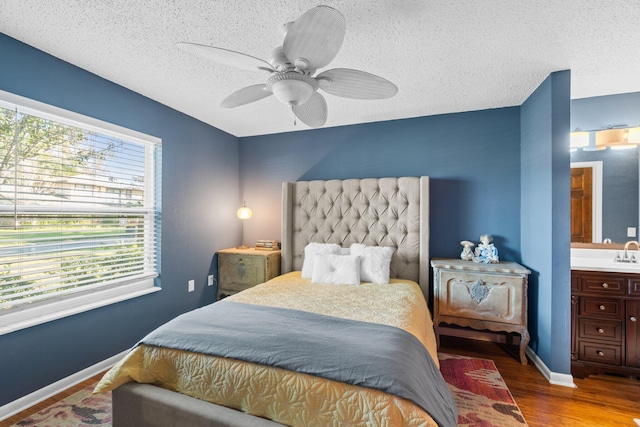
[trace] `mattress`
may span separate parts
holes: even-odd
[[[129,381],[152,384],[200,399],[289,425],[304,426],[357,425],[436,426],[435,421],[426,412],[411,401],[373,389],[329,380],[315,376],[238,360],[141,344],[136,347],[119,363],[106,374],[96,388],[96,392],[111,390]],[[307,311],[313,313],[398,327],[412,334],[420,341],[437,364],[436,344],[430,315],[419,286],[411,281],[392,279],[391,284],[381,285],[366,283],[358,286],[313,284],[300,277],[300,272],[292,272],[230,297],[228,301]]]

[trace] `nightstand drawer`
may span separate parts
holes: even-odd
[[[579,319],[579,330],[578,334],[580,339],[599,340],[604,340],[613,342],[619,344],[621,343],[622,333],[622,321],[595,319]]]
[[[481,275],[468,272],[450,271],[442,271],[440,278],[439,311],[440,316],[454,316],[460,318],[497,322],[509,324],[520,325],[524,323],[523,314],[523,277],[492,274],[485,273]]]
[[[240,291],[259,283],[266,281],[266,270],[265,265],[266,259],[257,257],[228,255],[219,254],[220,268],[219,276],[224,277],[224,288],[230,290],[235,290]]]
[[[615,365],[621,365],[621,346],[588,342],[580,342],[579,355],[580,360]]]
[[[592,298],[588,297],[581,297],[580,315],[587,316],[592,316],[612,318],[620,319],[622,315],[623,301],[619,300],[612,300],[595,297]]]

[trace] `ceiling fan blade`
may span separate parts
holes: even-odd
[[[292,107],[294,114],[304,123],[311,127],[320,127],[324,125],[327,119],[328,114],[326,101],[322,95],[316,92],[312,96],[306,103]]]
[[[261,59],[242,53],[226,49],[210,46],[191,43],[186,43],[182,42],[176,44],[176,47],[186,52],[201,58],[209,60],[221,64],[251,71],[255,71],[262,70],[270,72],[274,71],[273,67],[267,62]]]
[[[264,98],[272,95],[272,91],[266,90],[266,84],[258,84],[256,85],[248,86],[233,93],[227,97],[222,101],[221,106],[227,108],[232,108],[247,104]]]
[[[345,17],[337,10],[327,6],[318,6],[305,13],[291,25],[284,39],[283,48],[286,55],[290,62],[299,68],[307,70],[315,70],[326,66],[337,54],[342,44],[346,29]]]
[[[325,71],[316,76],[320,88],[333,95],[341,97],[357,99],[381,99],[393,97],[397,93],[398,89],[396,85],[383,78],[363,71],[342,68],[338,68]]]

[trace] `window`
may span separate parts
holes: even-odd
[[[160,187],[160,173],[161,147],[159,139],[0,91],[0,334],[157,290],[153,281],[159,275]]]

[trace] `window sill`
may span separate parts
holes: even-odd
[[[51,301],[32,307],[26,307],[0,315],[0,335],[6,334],[80,313],[119,302],[160,291],[160,287],[153,285],[155,278],[151,277],[134,282],[73,296],[68,296],[63,299]]]

